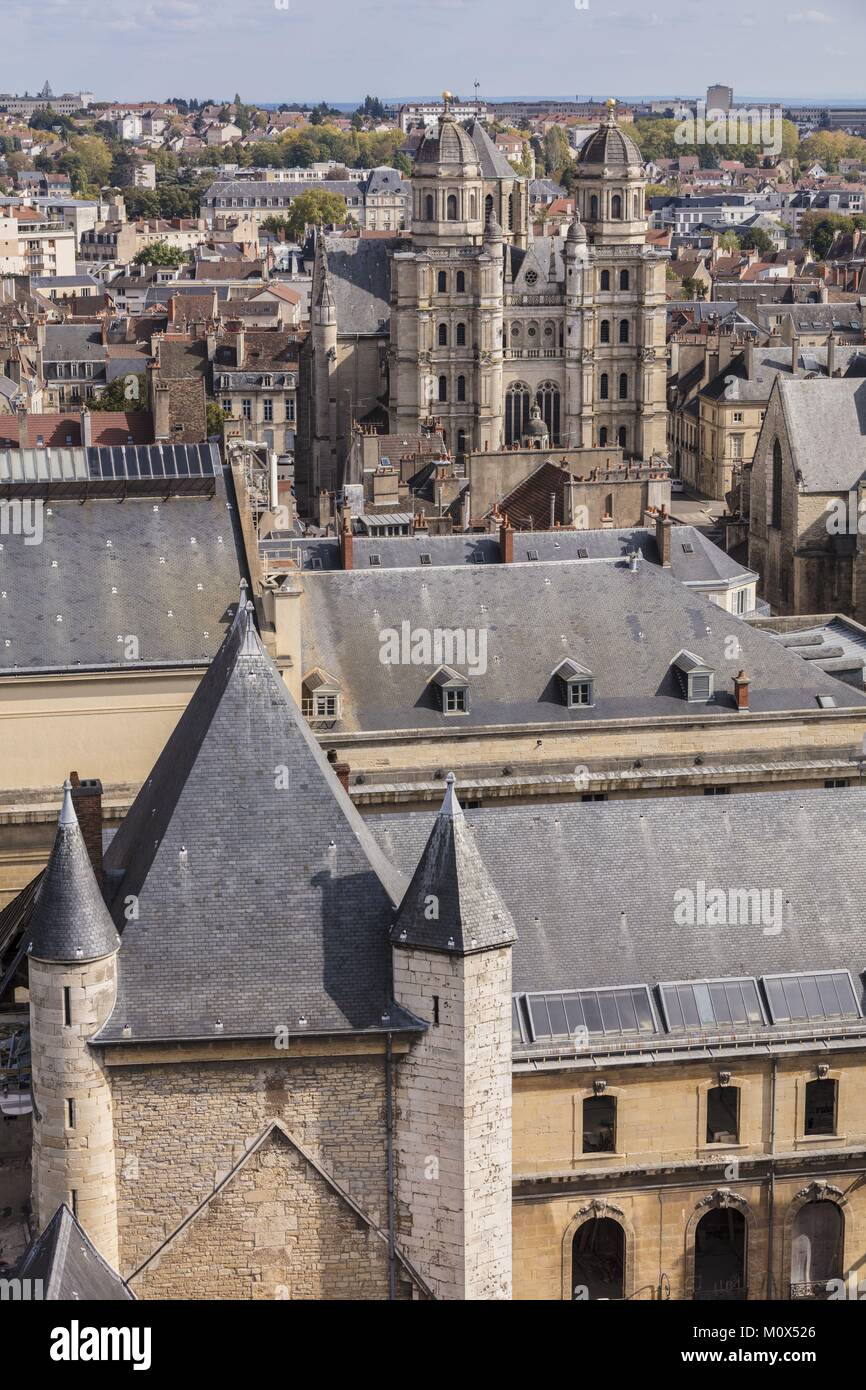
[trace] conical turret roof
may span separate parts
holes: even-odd
[[[66,780],[63,801],[51,855],[41,880],[30,921],[28,952],[37,959],[50,962],[73,963],[98,959],[115,951],[118,945],[118,935],[96,879],[74,808],[71,782]]]

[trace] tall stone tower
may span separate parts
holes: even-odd
[[[34,1113],[32,1199],[37,1229],[41,1231],[65,1202],[105,1259],[115,1268],[118,1263],[117,1205],[111,1088],[100,1058],[87,1042],[98,1031],[112,1010],[116,989],[116,953],[120,941],[95,877],[73,805],[71,783],[67,780],[54,845],[38,891],[30,926],[29,979]]]
[[[462,1300],[509,1299],[511,1292],[511,956],[516,933],[512,919],[491,882],[460,808],[451,773],[445,798],[392,930],[395,1001],[428,1024],[427,1033],[398,1064],[396,1137],[398,1228],[400,1243],[442,1299]]]
[[[667,428],[666,391],[665,282],[666,262],[646,245],[647,226],[645,212],[646,174],[639,148],[615,119],[615,102],[610,101],[607,119],[581,149],[577,162],[578,210],[585,227],[592,255],[592,275],[587,286],[586,308],[591,308],[592,339],[583,343],[584,361],[592,366],[585,379],[584,412],[588,416],[591,402],[594,439],[587,438],[584,430],[583,445],[622,447],[627,453],[649,460],[654,452],[665,452]]]

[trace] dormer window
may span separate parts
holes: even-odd
[[[339,680],[320,668],[316,668],[303,680],[302,709],[303,715],[312,721],[322,721],[335,722],[341,718],[341,686]]]
[[[469,695],[467,678],[451,667],[443,665],[432,676],[432,682],[439,691],[442,712],[446,715],[461,715],[469,712]]]
[[[683,693],[689,702],[706,703],[713,699],[714,685],[714,671],[695,654],[684,649],[674,659],[672,663],[677,675]]]
[[[594,704],[593,685],[593,676],[591,672],[570,658],[566,658],[552,673],[561,683],[566,705],[570,708],[589,707]]]

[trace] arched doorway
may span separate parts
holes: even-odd
[[[791,1242],[791,1298],[823,1299],[828,1297],[827,1281],[843,1279],[843,1250],[844,1222],[841,1210],[833,1201],[807,1201],[796,1213],[793,1224]]]
[[[695,1230],[694,1297],[698,1301],[741,1300],[746,1299],[746,1220],[742,1213],[730,1207],[720,1207],[708,1212],[702,1217]]]
[[[572,1246],[572,1297],[574,1301],[609,1299],[620,1299],[624,1298],[625,1234],[622,1226],[615,1220],[605,1217],[596,1217],[581,1223],[574,1236]]]

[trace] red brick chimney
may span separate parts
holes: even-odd
[[[733,678],[734,693],[734,697],[737,709],[741,712],[749,712],[749,692],[750,680],[744,671],[740,670],[738,674]]]
[[[671,523],[670,518],[664,505],[656,517],[656,540],[660,564],[668,569],[671,565]]]
[[[350,509],[347,505],[343,510],[341,534],[340,538],[343,570],[351,570],[353,566],[353,538]]]
[[[91,779],[81,780],[77,771],[72,771],[70,775],[73,803],[87,851],[98,883],[102,886],[103,876],[102,834],[103,824],[102,801],[103,788],[100,779]]]
[[[501,554],[501,563],[508,564],[513,563],[514,533],[510,525],[506,514],[500,523],[499,532],[499,538]]]

